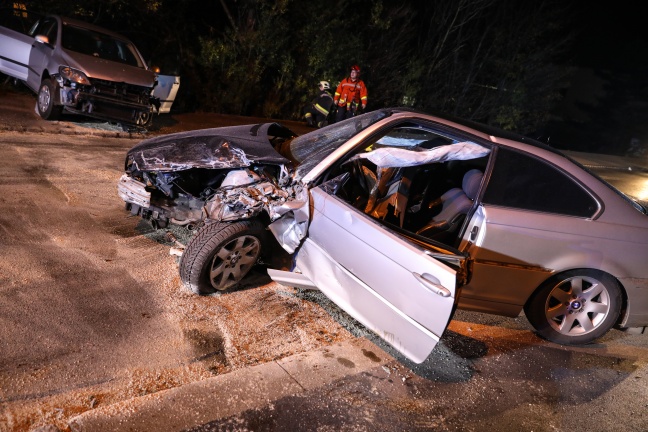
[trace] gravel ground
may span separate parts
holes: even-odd
[[[321,347],[354,337],[314,300],[318,294],[305,293],[273,283],[259,266],[240,289],[233,292],[202,297],[192,294],[180,284],[177,260],[163,231],[154,232],[148,224],[127,214],[116,192],[126,150],[144,137],[118,130],[112,125],[67,117],[57,122],[46,122],[35,116],[33,95],[0,87],[0,201],[4,210],[0,218],[0,319],[0,431],[22,431],[50,423],[64,430],[70,417],[87,410]],[[189,122],[163,121],[157,133],[254,121],[249,119],[203,114]],[[177,241],[186,242],[190,234],[176,229]]]

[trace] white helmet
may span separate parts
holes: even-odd
[[[330,86],[328,81],[320,81],[319,84],[319,86],[326,90],[330,89]]]

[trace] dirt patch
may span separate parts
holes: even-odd
[[[0,199],[4,211],[0,219],[0,306],[4,310],[0,320],[0,431],[25,431],[50,423],[64,430],[70,417],[92,409],[317,348],[353,337],[309,296],[271,282],[261,267],[256,269],[237,291],[201,297],[191,293],[180,283],[177,259],[169,253],[172,244],[166,240],[165,231],[156,231],[138,218],[130,218],[116,192],[126,150],[134,144],[133,139],[82,135],[11,132],[0,132],[0,171]],[[188,233],[175,232],[179,241],[186,242]]]

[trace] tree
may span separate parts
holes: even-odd
[[[426,110],[437,110],[523,132],[536,131],[547,119],[552,106],[559,97],[567,69],[554,61],[568,46],[566,9],[556,0],[522,3],[511,0],[439,0],[412,4],[396,0],[339,0],[331,3],[290,0],[220,0],[216,2],[199,2],[195,0],[42,0],[25,2],[39,10],[75,16],[100,24],[131,37],[148,58],[172,72],[183,75],[177,105],[210,111],[277,118],[300,118],[302,108],[313,95],[318,81],[327,80],[334,86],[345,77],[352,63],[361,65],[363,79],[369,87],[369,108],[405,105]]]

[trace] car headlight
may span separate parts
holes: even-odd
[[[91,83],[88,77],[82,72],[78,70],[66,66],[62,66],[59,68],[59,72],[62,77],[72,82],[84,85],[90,85]]]

